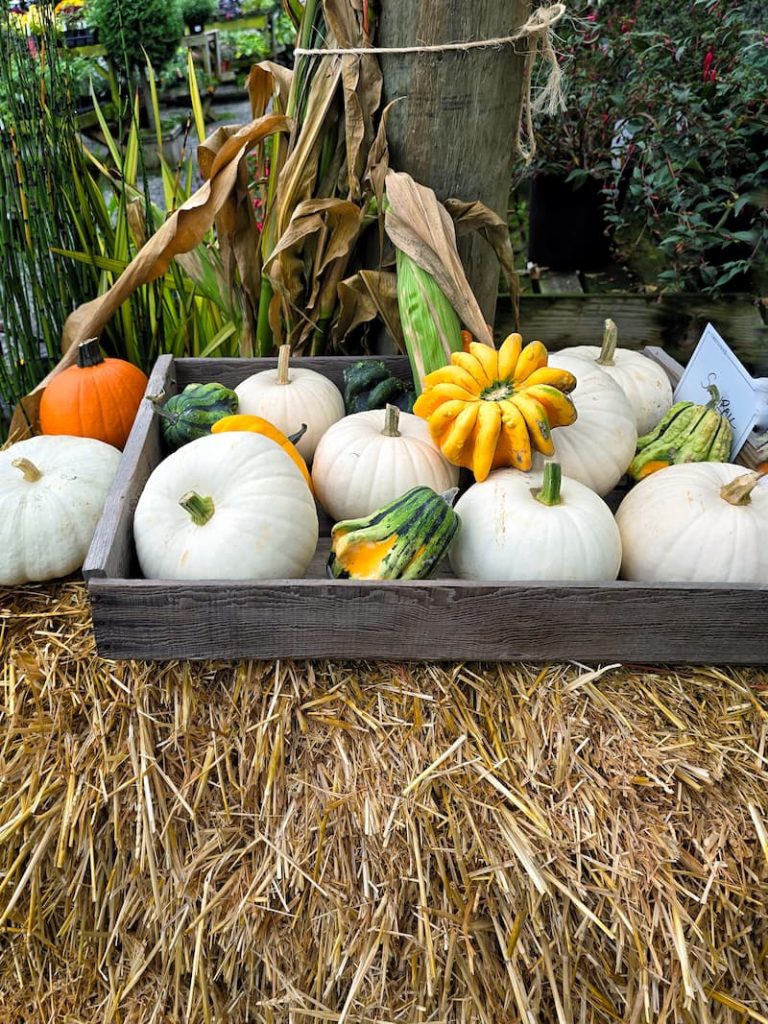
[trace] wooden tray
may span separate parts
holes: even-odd
[[[384,583],[328,580],[324,570],[331,524],[323,514],[317,553],[305,577],[299,580],[184,582],[143,579],[139,574],[132,537],[133,512],[147,478],[163,456],[158,419],[148,401],[141,405],[83,569],[89,592],[98,653],[112,659],[272,659],[285,657],[318,659],[549,661],[671,663],[768,664],[768,586],[690,585],[649,585],[617,581],[603,584],[481,583],[456,579],[446,570],[435,580]],[[276,359],[177,359],[164,355],[157,360],[147,392],[173,394],[191,382],[218,381],[232,387],[257,370],[276,367]],[[342,369],[358,357],[295,359],[291,365],[311,367],[341,384]],[[410,376],[406,359],[392,356],[384,361],[405,380]],[[653,353],[674,378],[680,368],[656,349]]]

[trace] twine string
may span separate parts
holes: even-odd
[[[536,9],[522,27],[513,34],[496,38],[439,44],[390,47],[366,47],[295,48],[294,56],[334,56],[349,57],[463,52],[479,49],[500,49],[528,38],[532,44],[527,52],[523,72],[521,125],[516,144],[519,155],[526,164],[530,163],[535,153],[535,137],[533,125],[533,112],[543,110],[551,115],[564,108],[561,80],[562,74],[552,42],[552,30],[565,14],[565,3],[555,3]],[[532,100],[532,74],[538,52],[549,67],[545,84],[537,98]],[[522,144],[522,122],[524,122],[527,147]]]
[[[438,53],[488,48],[500,48],[514,43],[526,38],[548,32],[562,18],[566,8],[564,3],[557,3],[536,10],[519,30],[511,35],[481,40],[474,40],[441,44],[388,47],[378,47],[370,46],[345,48],[341,47],[315,48],[296,47],[294,51],[295,56],[337,55],[342,56],[350,55],[369,56],[383,55]]]

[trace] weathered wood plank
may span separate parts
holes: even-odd
[[[580,344],[600,344],[604,321],[608,316],[616,322],[619,332],[619,344],[628,348],[642,348],[648,345],[660,346],[681,362],[687,362],[707,323],[711,322],[752,373],[757,376],[768,376],[768,325],[764,324],[754,299],[745,295],[714,300],[691,295],[656,297],[613,293],[604,295],[587,294],[566,296],[524,295],[520,297],[520,329],[525,339],[540,338],[552,350]],[[515,328],[510,300],[499,299],[494,331],[501,337]]]
[[[605,585],[483,584],[454,580],[376,584],[314,580],[256,583],[206,583],[184,584],[137,580],[120,581],[92,578],[89,583],[98,651],[108,658],[305,658],[528,661],[575,660],[590,664],[609,661],[656,663],[768,664],[768,588],[666,587],[613,582]]]
[[[539,293],[543,295],[578,295],[584,292],[578,273],[548,272],[535,278]]]
[[[82,571],[86,580],[95,576],[108,576],[114,578],[128,577],[136,571],[132,534],[133,513],[140,494],[149,475],[162,458],[159,422],[150,402],[145,400],[141,403],[85,560]],[[152,396],[169,390],[173,364],[173,356],[159,356],[148,382],[146,393]]]

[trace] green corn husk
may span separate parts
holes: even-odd
[[[421,393],[423,376],[450,363],[451,352],[462,351],[461,326],[457,314],[431,274],[424,270],[409,256],[398,249],[396,255],[398,305],[403,334],[413,376],[415,390],[417,395]]]

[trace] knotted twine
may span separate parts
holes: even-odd
[[[531,43],[525,55],[523,80],[521,120],[516,141],[517,152],[524,163],[529,164],[535,153],[535,135],[533,125],[533,113],[541,111],[552,115],[565,106],[561,85],[562,74],[553,45],[553,29],[565,14],[566,6],[563,2],[538,8],[518,30],[510,35],[482,40],[473,40],[440,44],[391,47],[366,46],[349,48],[343,47],[314,48],[296,47],[294,56],[328,56],[355,57],[399,54],[403,55],[454,52],[465,52],[477,49],[500,49],[526,39]],[[536,98],[532,99],[532,82],[533,70],[539,51],[548,68],[546,81]],[[528,142],[523,145],[523,135]]]

